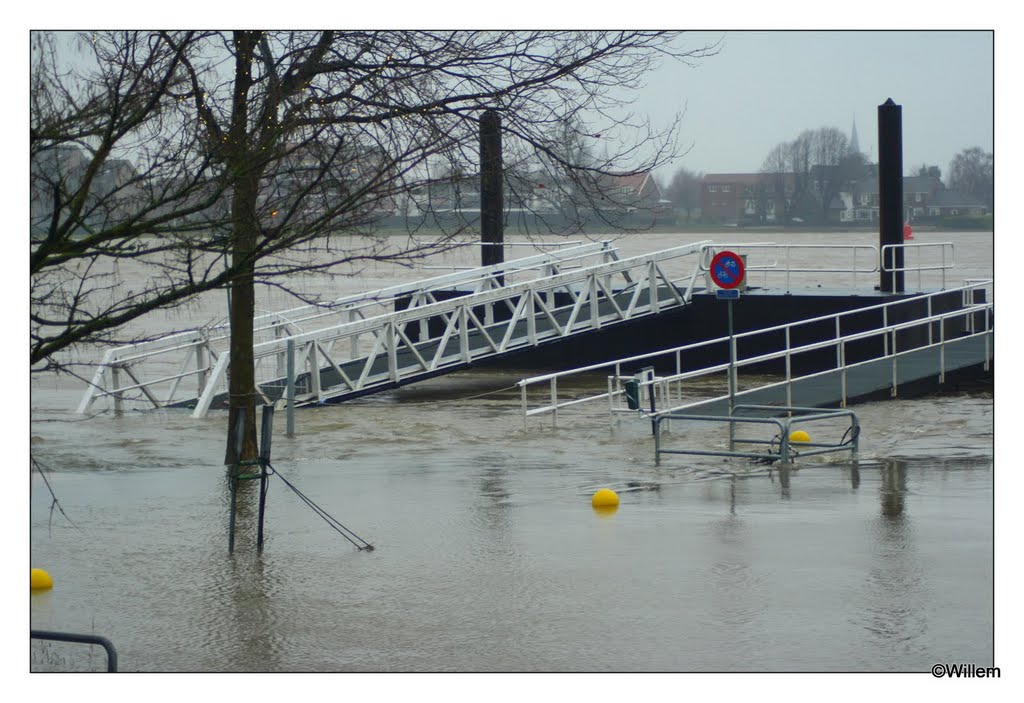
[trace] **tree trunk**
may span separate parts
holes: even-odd
[[[235,177],[232,198],[232,263],[241,271],[231,284],[229,319],[231,329],[229,391],[229,412],[225,463],[230,466],[238,461],[254,459],[258,456],[256,433],[256,394],[253,320],[255,308],[255,294],[254,290],[255,264],[254,254],[258,239],[257,203],[261,160],[252,151],[248,131],[248,91],[251,86],[251,62],[258,34],[249,32],[236,32],[235,37],[237,50],[234,98],[228,164]],[[240,455],[236,450],[238,417],[245,415],[244,437]]]
[[[255,459],[258,453],[256,435],[256,389],[254,351],[254,330],[253,321],[255,308],[254,267],[251,256],[256,244],[255,202],[256,196],[255,178],[240,179],[234,195],[233,214],[235,228],[233,258],[236,265],[242,264],[243,271],[231,286],[229,318],[231,330],[229,392],[229,419],[225,464],[232,464],[239,460]],[[236,455],[237,429],[238,418],[243,413],[246,418],[241,457]]]

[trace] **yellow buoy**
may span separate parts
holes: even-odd
[[[53,579],[45,570],[36,568],[31,568],[31,590],[47,590],[53,588]]]
[[[796,430],[790,434],[789,439],[790,442],[810,442],[811,439],[808,433],[803,430]]]
[[[619,506],[619,497],[615,492],[609,489],[604,488],[597,491],[592,498],[592,507],[597,508],[613,508]]]

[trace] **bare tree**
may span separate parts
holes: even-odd
[[[662,58],[691,60],[712,54],[715,47],[682,48],[677,34],[661,32],[525,32],[335,31],[125,32],[82,34],[72,61],[67,58],[68,36],[50,33],[33,34],[30,141],[33,164],[33,212],[31,360],[38,369],[59,367],[58,354],[77,344],[111,340],[122,325],[154,309],[177,305],[211,288],[230,288],[230,428],[239,414],[247,417],[244,457],[255,455],[255,387],[252,344],[255,283],[286,287],[296,273],[363,259],[408,261],[457,242],[462,224],[415,243],[374,236],[374,224],[432,183],[429,164],[472,165],[477,162],[478,120],[485,109],[499,110],[511,162],[533,153],[582,183],[598,183],[602,175],[649,170],[675,156],[678,120],[660,130],[623,112],[623,99]],[[564,126],[586,116],[587,134],[600,136],[608,157],[596,164],[563,146]],[[149,286],[125,291],[109,265],[127,256],[152,268]],[[573,193],[577,201],[594,199],[583,187]],[[111,169],[113,161],[130,161],[132,169]],[[236,459],[229,440],[226,462]]]
[[[666,189],[666,195],[676,208],[685,210],[687,222],[689,223],[693,210],[701,207],[701,193],[703,178],[703,174],[699,172],[693,172],[685,168],[680,168],[673,175]]]
[[[986,152],[980,147],[974,147],[960,151],[954,158],[950,165],[949,172],[949,187],[953,190],[978,197],[983,200],[991,211],[994,207],[994,161],[992,152]]]
[[[923,163],[913,170],[913,174],[919,177],[930,177],[935,179],[941,181],[942,176],[940,167],[936,165],[928,165]]]
[[[844,161],[850,152],[846,135],[835,127],[823,127],[811,132],[810,138],[814,177],[813,188],[818,208],[819,224],[828,224],[830,211],[835,200],[846,183],[846,176],[842,168]]]
[[[830,208],[844,187],[853,180],[864,177],[865,160],[862,154],[851,152],[846,135],[832,126],[805,130],[793,141],[780,143],[773,147],[763,162],[761,171],[771,180],[776,193],[785,193],[784,206],[784,219],[789,222],[797,216],[814,217],[822,224],[827,223]]]

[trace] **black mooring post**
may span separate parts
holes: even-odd
[[[904,293],[904,258],[903,244],[902,131],[902,108],[890,98],[878,107],[879,173],[879,249],[882,260],[880,275],[880,290],[884,292]],[[898,245],[891,249],[885,251],[887,245]]]
[[[504,263],[503,238],[503,176],[500,117],[496,110],[486,110],[480,120],[480,179],[481,265],[486,266]]]

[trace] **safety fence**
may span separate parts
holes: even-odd
[[[579,405],[605,401],[612,417],[618,413],[657,415],[715,406],[721,415],[730,402],[770,390],[774,402],[791,407],[801,382],[820,397],[814,404],[836,403],[845,406],[848,400],[883,387],[896,396],[901,383],[933,375],[942,383],[948,370],[981,363],[987,369],[992,360],[993,302],[978,303],[975,293],[991,284],[991,280],[975,280],[957,289],[930,293],[774,326],[520,380],[521,410],[525,424],[533,416],[550,415],[555,425],[559,414]],[[607,388],[603,392],[568,395],[559,394],[559,383],[572,385],[572,379],[607,373]],[[725,394],[694,396],[693,390],[696,380],[724,376]],[[953,311],[933,312],[937,299],[959,293],[961,307]],[[794,374],[795,362],[813,354],[819,369],[812,373]],[[831,331],[810,342],[798,343],[793,340],[809,327]],[[704,358],[711,350],[720,361],[689,369],[688,357]],[[876,328],[850,330],[851,326],[861,327],[866,316],[873,314],[880,319]],[[674,366],[674,372],[657,377],[653,369],[655,364]],[[749,387],[741,388],[740,371],[751,370]]]

